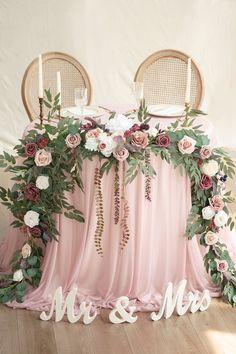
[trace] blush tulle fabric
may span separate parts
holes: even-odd
[[[128,296],[132,304],[136,305],[138,311],[150,311],[158,309],[164,292],[168,282],[176,284],[183,279],[188,279],[188,291],[209,289],[212,296],[220,296],[220,291],[211,281],[205,270],[202,258],[205,250],[199,246],[197,237],[190,241],[184,237],[186,221],[191,205],[190,181],[186,174],[180,175],[179,170],[163,161],[158,157],[152,156],[152,163],[158,175],[151,181],[151,203],[145,199],[145,177],[140,173],[135,180],[125,188],[129,207],[128,225],[130,230],[130,238],[124,250],[120,251],[119,244],[123,233],[119,224],[115,225],[113,220],[114,214],[114,172],[110,171],[108,175],[104,175],[102,182],[105,228],[102,242],[104,254],[102,258],[97,254],[94,243],[94,237],[96,225],[96,208],[94,194],[94,170],[100,163],[97,158],[92,161],[84,161],[82,175],[84,186],[84,193],[77,189],[74,193],[68,194],[68,200],[84,213],[86,223],[79,223],[66,218],[62,215],[56,217],[60,238],[59,242],[50,242],[46,248],[42,268],[42,277],[39,287],[35,289],[30,289],[21,304],[14,301],[7,305],[16,308],[25,308],[33,310],[45,310],[50,308],[53,295],[56,289],[61,285],[65,296],[73,287],[77,287],[77,306],[81,301],[92,302],[97,309],[113,307],[117,298],[123,295]],[[10,262],[12,255],[16,249],[20,248],[24,240],[22,235],[18,230],[9,228],[9,232],[0,246],[0,265],[2,272],[10,271]],[[223,229],[220,234],[221,240],[227,244],[232,257],[236,261],[236,239],[235,234],[227,229]],[[205,118],[198,118],[197,123],[203,124],[203,128],[211,138],[213,146],[215,142],[210,122]],[[158,121],[163,129],[174,120],[153,118],[150,123],[154,126]],[[123,107],[124,112],[129,108]],[[122,181],[122,168],[120,173]]]

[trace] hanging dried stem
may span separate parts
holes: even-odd
[[[114,223],[117,224],[118,224],[120,215],[120,188],[119,171],[119,164],[118,162],[115,166],[114,186]]]
[[[146,176],[145,179],[145,199],[151,202],[151,178],[150,176]],[[151,152],[147,151],[145,153],[145,161],[146,171],[151,163],[150,158],[150,153]]]
[[[125,162],[123,162],[122,169],[122,191],[121,200],[122,198],[123,211],[122,209],[123,214],[120,225],[121,225],[122,233],[122,238],[120,244],[121,250],[123,250],[126,245],[127,244],[130,237],[130,233],[127,222],[129,214],[129,210],[128,201],[126,200],[125,193]]]
[[[96,209],[96,213],[97,221],[94,239],[95,241],[95,246],[97,251],[101,256],[103,255],[102,244],[101,242],[104,229],[104,216],[103,203],[103,199],[101,185],[101,180],[102,176],[99,167],[95,169],[94,179],[95,189]]]

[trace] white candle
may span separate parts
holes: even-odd
[[[39,64],[38,75],[38,85],[39,83],[38,92],[38,96],[39,98],[43,98],[43,85],[42,68],[42,56],[40,53],[38,60]]]
[[[57,94],[60,93],[59,100],[59,105],[61,105],[61,76],[60,72],[57,72]]]
[[[185,99],[185,103],[190,103],[190,96],[191,80],[191,58],[188,58],[187,75],[187,83],[186,88]]]

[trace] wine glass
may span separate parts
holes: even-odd
[[[84,106],[88,105],[87,104],[87,88],[83,88],[85,87],[81,88],[75,88],[74,91],[74,101],[76,106],[80,108],[81,115],[83,115],[84,111]]]
[[[142,82],[133,82],[133,93],[136,100],[137,106],[137,110],[139,107],[141,102],[144,97],[144,83]]]

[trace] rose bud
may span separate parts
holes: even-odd
[[[140,126],[140,130],[148,130],[150,128],[149,124],[145,124],[143,122]]]
[[[41,136],[38,138],[37,144],[40,149],[42,149],[48,144],[49,140],[48,138]]]
[[[140,126],[136,123],[129,129],[133,132],[137,132],[136,131],[140,130]]]

